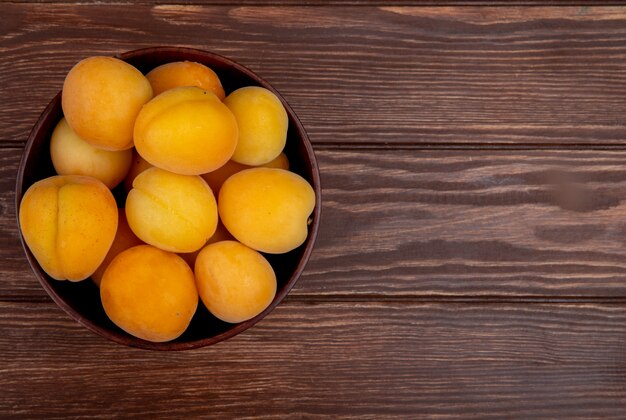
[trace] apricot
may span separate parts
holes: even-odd
[[[99,287],[104,273],[113,258],[123,251],[132,247],[143,244],[143,243],[132,231],[128,225],[125,214],[124,209],[118,209],[118,225],[115,237],[111,246],[103,261],[97,269],[91,276],[92,281]]]
[[[266,164],[260,165],[261,167],[274,168],[280,169],[289,170],[289,161],[285,153],[280,153],[276,158]]]
[[[236,162],[252,166],[258,166],[271,161],[279,155],[285,146],[288,127],[288,116],[280,100],[270,91],[262,87],[250,86],[237,89],[225,98],[224,102],[235,116],[239,129],[239,136],[237,146],[232,157]]]
[[[229,159],[227,163],[214,171],[201,175],[211,188],[214,194],[218,194],[223,183],[232,175],[245,169],[253,168],[250,166],[241,164]],[[288,157],[282,152],[280,155],[273,160],[261,166],[263,167],[278,168],[287,170],[289,167]]]
[[[192,252],[201,248],[214,233],[216,229],[218,218],[216,200],[210,188],[200,176],[180,175],[157,168],[150,168],[136,177],[132,188],[127,197],[125,211],[130,228],[142,241],[167,251],[176,252]]]
[[[184,61],[164,64],[155,68],[146,75],[152,87],[155,96],[165,91],[176,87],[193,86],[212,92],[222,101],[225,97],[225,93],[219,78],[213,70],[202,64],[194,62]]]
[[[19,212],[19,223],[25,241],[44,271],[54,279],[76,281],[84,280],[92,274],[103,261],[115,237],[118,219],[116,202],[111,192],[102,182],[90,177],[71,175],[63,176],[59,175],[40,180],[28,188],[21,201]]]
[[[100,286],[100,296],[106,314],[117,326],[135,337],[154,342],[163,342],[175,339],[186,330],[197,308],[198,296],[192,271],[181,257],[148,245],[140,245],[128,249],[117,255],[109,265],[104,273]]]
[[[64,117],[57,125],[51,136],[50,151],[52,162],[56,171],[60,175],[83,175],[93,177],[103,182],[107,187],[111,189],[118,185],[125,177],[131,165],[132,150],[110,151],[96,148],[79,137],[71,128]]]
[[[250,247],[259,251],[269,253],[285,253],[301,245],[308,235],[308,218],[315,206],[315,192],[306,180],[294,173],[285,170],[272,168],[253,168],[236,173],[225,181],[219,193],[218,204],[220,218],[227,229],[237,240]]]
[[[277,286],[275,273],[267,260],[258,252],[235,241],[222,241],[207,246],[199,253],[195,265],[195,275],[197,288],[201,299],[209,311],[218,318],[228,323],[238,323],[252,318],[259,314],[270,305],[275,295]]]
[[[251,167],[244,165],[230,160],[219,168],[211,172],[200,175],[207,183],[215,194],[219,194],[219,191],[222,185],[228,178],[234,174]]]
[[[138,154],[136,150],[133,150],[132,160],[131,163],[130,168],[124,180],[124,187],[126,192],[131,190],[134,179],[141,173],[148,169],[154,167],[144,159]]]
[[[227,240],[234,240],[233,236],[232,236],[219,220],[214,234],[211,237],[206,243],[205,246],[214,243]],[[189,266],[193,269],[197,256],[202,248],[190,253],[180,253],[179,255],[187,262]]]
[[[96,147],[108,150],[124,150],[133,147],[133,129],[136,118],[142,106],[152,98],[152,89],[149,82],[141,72],[129,64],[112,57],[97,56],[84,59],[75,65],[67,75],[63,85],[62,102],[63,111],[68,123],[81,138]]]
[[[226,163],[231,157],[237,144],[238,128],[235,118],[228,108],[212,93],[196,87],[180,87],[165,91],[146,104],[138,115],[134,130],[134,138],[137,151],[145,160],[157,167],[173,172],[186,175],[198,175],[215,170]]]

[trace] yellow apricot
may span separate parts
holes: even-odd
[[[98,149],[82,139],[75,133],[64,118],[57,125],[51,136],[50,151],[52,162],[56,171],[60,175],[83,175],[93,177],[103,182],[107,187],[111,189],[118,185],[126,175],[131,165],[132,150],[112,151]]]
[[[230,159],[226,164],[214,171],[201,175],[211,188],[216,195],[219,194],[219,191],[224,182],[232,175],[245,169],[253,168],[251,166],[240,164]],[[289,168],[289,164],[287,156],[283,153],[282,153],[273,160],[265,164],[261,165],[262,167],[277,168],[288,170]]]
[[[19,211],[19,223],[25,241],[44,271],[54,279],[76,281],[84,280],[92,274],[103,261],[113,241],[118,224],[117,205],[111,192],[102,182],[90,177],[69,175],[50,177],[35,183],[27,190],[22,199]]]
[[[129,226],[136,235],[146,243],[170,252],[193,252],[202,247],[215,232],[218,220],[216,200],[210,188],[200,176],[180,175],[157,168],[150,168],[136,177],[126,200],[126,214]]]
[[[155,96],[165,91],[176,87],[189,86],[194,86],[212,92],[222,101],[225,97],[225,93],[218,76],[213,70],[202,64],[194,62],[184,61],[182,62],[173,62],[161,65],[149,72],[146,76],[152,87]]]
[[[284,147],[286,142],[288,126],[288,116],[280,100],[270,91],[261,87],[251,86],[237,89],[225,98],[224,102],[235,116],[239,129],[238,143],[231,160],[248,165],[257,166],[270,162],[280,154]]]
[[[205,246],[214,243],[222,241],[231,240],[235,239],[233,237],[223,225],[219,220],[214,234],[211,237],[206,243]],[[178,253],[187,263],[193,270],[197,256],[202,248],[190,253]]]
[[[124,209],[118,209],[118,225],[116,234],[112,244],[105,258],[96,271],[91,276],[92,281],[99,287],[104,273],[113,258],[123,251],[132,247],[143,244],[143,243],[132,231],[128,225],[125,214]]]
[[[315,206],[315,194],[308,182],[297,174],[282,169],[268,168],[251,168],[233,175],[223,184],[219,194],[218,205],[221,220],[230,233],[239,241],[248,246],[259,251],[269,253],[285,253],[301,245],[308,235],[308,218]]]
[[[286,170],[289,170],[289,162],[287,157],[285,153],[280,153],[276,158],[269,162],[259,166],[269,168],[274,168]]]
[[[137,151],[145,160],[157,167],[173,172],[186,175],[198,175],[217,169],[228,161],[232,155],[237,143],[238,130],[235,118],[229,110],[213,93],[194,87],[180,87],[165,91],[146,104],[138,115],[134,130],[134,138]]]
[[[67,75],[63,85],[62,102],[63,111],[68,123],[80,137],[94,146],[107,150],[124,150],[133,147],[133,129],[136,118],[142,106],[152,98],[152,89],[149,82],[141,72],[129,64],[112,57],[97,56],[84,59],[74,66]]]
[[[277,286],[275,273],[267,260],[258,252],[235,241],[222,241],[207,246],[199,253],[195,265],[195,275],[197,288],[201,299],[209,311],[218,318],[226,322],[233,323],[243,322],[256,316],[269,306],[275,295]]]
[[[186,330],[197,308],[198,296],[192,271],[181,257],[148,245],[139,245],[126,250],[116,256],[105,271],[100,286],[100,296],[106,314],[117,326],[135,337],[154,342],[163,342],[175,339]]]
[[[130,168],[124,180],[124,186],[126,192],[131,191],[134,179],[141,173],[148,169],[154,167],[144,159],[138,154],[136,150],[133,150],[132,160],[131,163]]]
[[[228,178],[234,174],[246,169],[249,169],[250,167],[246,165],[240,164],[231,160],[227,162],[219,168],[211,172],[200,175],[207,183],[211,188],[215,195],[217,196],[222,185]]]

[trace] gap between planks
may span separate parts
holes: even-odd
[[[586,7],[623,6],[623,2],[617,1],[594,2],[570,0],[552,1],[533,0],[517,1],[513,0],[477,1],[468,0],[464,1],[452,0],[390,1],[379,0],[375,1],[360,0],[335,0],[321,1],[275,0],[271,1],[257,0],[241,0],[232,2],[215,0],[201,1],[203,0],[177,1],[157,0],[153,1],[147,0],[128,1],[118,0],[77,0],[73,1],[63,0],[0,0],[0,4],[17,4],[36,3],[43,4],[114,5],[127,5],[131,3],[135,5],[202,6],[230,6],[234,7],[245,6],[270,7],[285,6],[334,7],[471,7],[551,7],[582,6]]]
[[[511,150],[518,151],[594,151],[626,151],[626,144],[599,144],[595,143],[583,144],[560,144],[556,143],[532,144],[492,143],[477,144],[463,143],[387,143],[383,142],[377,143],[367,142],[357,143],[353,142],[349,143],[333,142],[314,142],[313,145],[314,150],[326,151],[343,150],[351,151],[380,150],[470,150],[505,151]],[[0,150],[24,149],[25,142],[12,140],[0,141]]]
[[[310,305],[329,304],[345,304],[349,303],[360,304],[400,304],[411,305],[444,304],[490,305],[511,304],[535,304],[539,305],[552,304],[566,305],[595,304],[622,306],[626,305],[626,297],[612,297],[608,296],[600,297],[568,296],[515,296],[495,295],[473,296],[425,295],[415,295],[347,294],[337,293],[339,294],[289,295],[280,305],[287,305],[294,304],[299,305],[306,304]],[[0,298],[0,303],[18,303],[49,304],[53,302],[46,295],[38,298],[30,297],[6,297]]]

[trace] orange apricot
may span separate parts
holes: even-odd
[[[200,176],[180,175],[157,168],[150,168],[136,177],[133,184],[133,189],[128,193],[125,210],[129,226],[140,239],[149,244],[170,252],[192,252],[201,248],[215,232],[218,219],[216,200],[211,190],[204,180]]]
[[[241,164],[229,159],[227,163],[214,171],[201,175],[211,188],[216,195],[219,194],[219,191],[224,182],[231,176],[243,170],[253,168],[250,166]],[[272,161],[262,165],[260,167],[276,168],[288,170],[289,168],[289,162],[287,157],[283,152]]]
[[[280,169],[270,168],[252,168],[240,172],[227,179],[220,190],[218,202],[219,214],[222,223],[237,240],[250,247],[259,251],[269,253],[285,253],[299,246],[306,240],[308,233],[308,218],[315,206],[315,192],[305,179],[294,173]]]
[[[132,189],[133,182],[136,177],[141,173],[148,169],[154,167],[139,155],[136,150],[133,150],[132,160],[131,163],[130,168],[124,180],[124,187],[127,193]]]
[[[91,276],[92,281],[99,287],[101,282],[102,277],[106,269],[115,256],[116,256],[123,251],[132,247],[143,244],[143,243],[132,231],[128,225],[125,214],[124,209],[118,209],[118,225],[116,234],[112,244],[105,258],[96,271]]]
[[[58,175],[41,180],[29,187],[22,199],[19,211],[19,219],[20,227],[26,243],[45,272],[56,280],[80,281],[89,277],[103,261],[114,239],[117,230],[118,214],[116,202],[111,192],[102,182],[90,177],[70,175],[64,176]]]
[[[225,96],[224,90],[217,74],[210,68],[202,64],[194,62],[184,61],[164,64],[155,68],[146,75],[153,89],[155,96],[167,90],[178,87],[189,86],[194,86],[214,93],[220,100],[224,100]]]
[[[226,163],[231,157],[237,144],[238,128],[235,118],[228,108],[213,93],[194,87],[180,87],[165,91],[146,104],[138,115],[134,130],[135,147],[140,155],[152,165],[176,173],[186,175],[198,175],[215,170]]]
[[[266,259],[258,252],[235,241],[222,241],[206,246],[197,257],[194,270],[198,291],[201,299],[209,311],[218,318],[226,322],[233,323],[243,322],[256,316],[269,306],[275,295],[277,287],[276,277],[272,267]]]
[[[166,342],[177,338],[186,330],[197,308],[198,298],[193,272],[181,257],[148,245],[139,245],[123,251],[114,258],[105,271],[100,286],[100,296],[106,314],[117,326],[135,337],[154,342]]]
[[[93,177],[103,182],[107,187],[111,189],[118,185],[125,177],[131,165],[132,150],[112,151],[97,148],[80,138],[71,128],[64,117],[57,125],[51,136],[50,151],[52,162],[56,171],[60,175],[83,175]]]
[[[222,241],[230,240],[234,240],[233,236],[232,236],[219,220],[215,232],[207,242],[204,246],[214,243]],[[193,269],[197,256],[202,248],[190,253],[178,253],[189,265]]]
[[[152,98],[152,89],[149,82],[141,72],[129,64],[112,57],[97,56],[84,59],[75,65],[68,73],[63,85],[62,102],[63,111],[69,125],[84,140],[96,147],[108,150],[124,150],[133,147],[133,126],[142,106]]]
[[[252,166],[258,166],[271,161],[281,153],[286,143],[288,127],[288,116],[279,98],[270,91],[264,88],[255,86],[248,86],[236,90],[226,97],[224,102],[235,116],[239,129],[239,134],[237,146],[231,159],[237,162]]]

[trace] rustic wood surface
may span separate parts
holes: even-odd
[[[0,96],[13,98],[0,115],[0,142],[22,142],[37,116],[60,87],[66,73],[79,58],[91,54],[114,54],[144,46],[183,45],[211,50],[237,60],[265,77],[283,94],[301,118],[314,143],[336,145],[355,144],[375,146],[396,143],[421,146],[503,144],[552,146],[557,145],[626,144],[626,127],[623,100],[626,95],[626,9],[622,7],[593,8],[577,7],[504,8],[324,7],[232,7],[185,5],[71,4],[48,5],[4,3],[0,23]]]
[[[159,353],[121,347],[95,336],[65,316],[52,303],[0,303],[0,328],[10,333],[0,336],[0,361],[2,365],[0,404],[17,417],[29,418],[34,413],[51,417],[169,416],[173,418],[284,417],[338,416],[375,419],[391,415],[404,418],[460,416],[501,419],[515,414],[521,418],[559,417],[568,412],[568,418],[623,418],[626,397],[623,354],[626,342],[626,310],[622,305],[564,304],[429,304],[364,302],[360,303],[299,303],[288,300],[257,326],[227,342],[191,352]]]
[[[490,7],[483,2],[446,2],[471,6],[403,7],[410,2],[320,1],[306,8],[293,1],[240,1],[234,5],[221,1],[128,2],[0,2],[0,418],[123,417],[301,417],[626,418],[626,53],[626,6]],[[157,353],[121,347],[92,334],[68,317],[49,300],[29,269],[18,240],[13,189],[23,144],[36,118],[61,85],[66,72],[80,58],[157,45],[182,45],[210,50],[235,59],[272,83],[288,100],[309,132],[319,160],[323,187],[323,221],[314,256],[289,298],[261,323],[237,337],[213,347],[179,353]]]

